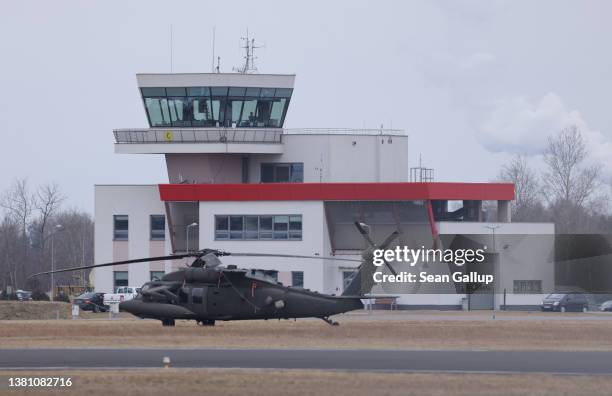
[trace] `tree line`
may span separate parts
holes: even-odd
[[[603,179],[603,164],[592,161],[583,134],[577,126],[571,125],[559,131],[556,135],[549,137],[543,156],[544,170],[536,171],[524,156],[517,155],[499,171],[498,180],[515,183],[515,199],[512,204],[512,222],[554,222],[557,234],[608,233],[612,232],[612,217],[609,212],[610,192],[610,182]]]
[[[0,290],[22,289],[46,292],[51,290],[51,276],[43,276],[28,280],[28,276],[34,273],[51,270],[53,260],[54,269],[93,264],[94,228],[93,218],[87,213],[73,208],[64,208],[65,197],[58,184],[52,183],[31,187],[26,179],[18,179],[5,191],[0,196]],[[88,286],[89,271],[72,272],[55,274],[53,283],[57,286],[75,285]]]

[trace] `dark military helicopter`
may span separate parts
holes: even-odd
[[[159,319],[164,326],[174,326],[177,319],[193,320],[202,325],[212,326],[218,320],[282,319],[314,317],[333,325],[339,324],[329,318],[334,315],[363,308],[362,299],[374,297],[368,294],[374,284],[372,276],[374,269],[372,257],[374,249],[385,249],[398,235],[397,231],[388,236],[382,244],[376,245],[368,236],[369,226],[355,222],[356,227],[370,245],[362,254],[362,260],[332,257],[255,253],[238,253],[207,249],[182,254],[145,258],[41,272],[31,276],[118,265],[177,259],[191,257],[195,258],[190,266],[164,275],[161,280],[146,282],[134,299],[120,303],[120,309],[141,318]],[[223,266],[219,258],[225,256],[298,258],[355,261],[362,262],[342,295],[328,295],[300,288],[286,287],[276,281],[271,275],[271,271],[238,268],[234,265]],[[390,270],[395,273],[392,267],[386,263]]]

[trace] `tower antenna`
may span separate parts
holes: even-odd
[[[262,47],[255,46],[255,39],[249,37],[249,32],[247,27],[246,35],[245,37],[241,37],[241,39],[245,44],[241,47],[245,49],[245,56],[243,56],[244,62],[242,66],[238,67],[234,67],[233,70],[239,73],[244,74],[248,74],[257,72],[258,70],[254,62],[257,58],[254,54],[254,50]]]
[[[170,24],[170,73],[174,72],[173,71],[173,26],[174,25]]]
[[[216,28],[217,27],[213,26],[212,45],[212,57],[211,68],[211,72],[215,73],[215,32]]]

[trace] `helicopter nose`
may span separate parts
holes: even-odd
[[[119,305],[119,310],[122,311],[133,313],[135,308],[137,304],[137,302],[133,300],[130,300],[122,302]]]

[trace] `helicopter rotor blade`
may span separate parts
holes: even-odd
[[[269,257],[292,258],[300,258],[311,259],[328,260],[345,261],[356,262],[360,262],[364,261],[359,259],[354,259],[334,257],[325,256],[307,255],[278,254],[258,253],[244,253],[224,252],[227,256],[248,257]]]
[[[54,273],[59,273],[80,270],[103,267],[125,264],[142,263],[155,261],[159,261],[179,259],[187,257],[198,257],[199,253],[189,253],[183,254],[162,256],[145,258],[136,259],[121,261],[99,264],[90,265],[86,266],[74,267],[58,269],[51,271],[46,271],[30,275],[27,279],[42,275]]]

